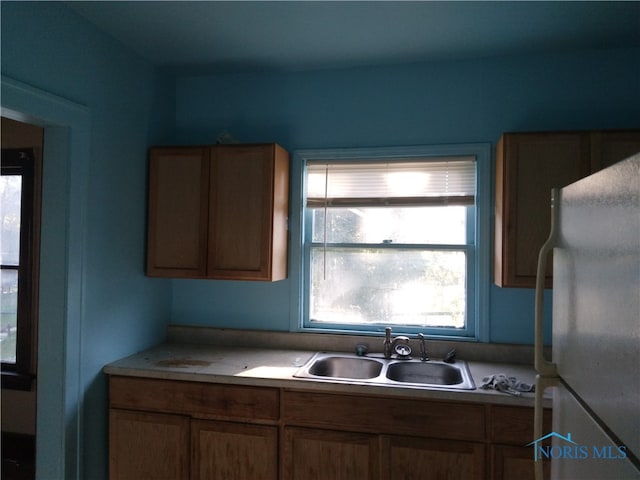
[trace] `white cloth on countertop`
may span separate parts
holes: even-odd
[[[535,392],[535,385],[531,385],[517,380],[517,377],[510,377],[504,374],[495,374],[483,378],[483,382],[481,386],[482,389],[492,389],[516,396],[520,396],[522,392]]]

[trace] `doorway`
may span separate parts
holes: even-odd
[[[4,117],[44,127],[43,171],[40,264],[39,314],[38,336],[47,340],[38,342],[36,440],[36,480],[54,478],[79,479],[82,469],[81,414],[83,406],[81,382],[82,374],[81,327],[84,316],[84,258],[86,223],[86,199],[88,195],[88,177],[90,150],[91,114],[87,107],[3,75],[0,81],[2,92],[0,111]]]
[[[37,409],[37,343],[39,264],[40,198],[44,128],[39,126],[2,117],[0,135],[2,150],[2,246],[0,261],[2,268],[2,301],[0,305],[0,350],[2,358],[2,478],[19,480],[35,478],[36,413]]]

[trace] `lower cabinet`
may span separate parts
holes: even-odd
[[[368,434],[293,427],[284,427],[284,435],[282,480],[300,480],[323,479],[342,480],[365,479],[378,479],[378,463],[379,459],[378,446],[378,439],[376,435]]]
[[[517,446],[501,445],[495,445],[491,447],[491,459],[493,467],[492,476],[493,480],[508,480],[512,479],[525,480],[534,480],[534,463],[531,448],[525,448]],[[544,468],[545,472],[545,478],[549,478],[550,471],[548,462],[545,462]]]
[[[391,436],[384,436],[382,440],[382,477],[386,479],[423,480],[481,480],[485,478],[485,448],[483,444],[466,442]]]
[[[238,480],[262,479],[269,480],[276,480],[278,476],[278,431],[276,426],[247,425],[225,422],[194,420],[191,424],[191,446],[193,454],[193,462],[191,474],[191,478],[197,480],[217,479]]]
[[[406,437],[357,433],[292,427],[286,427],[284,433],[283,462],[283,480],[304,480],[315,479],[350,480],[355,478],[373,480],[391,480],[395,479],[410,480],[481,480],[485,478],[485,448],[483,444],[467,442],[437,440],[414,437]]]
[[[156,479],[161,480],[180,480],[189,478],[190,466],[190,450],[189,446],[190,418],[185,416],[150,413],[111,409],[109,416],[109,466],[111,479],[132,480]]]
[[[485,405],[477,404],[396,398],[286,391],[281,396],[282,421],[286,424],[285,433],[283,456],[283,480],[367,479],[372,480],[440,480],[483,480],[485,476]]]
[[[533,424],[534,420],[534,412],[532,408],[490,405],[487,406],[489,423],[488,439],[490,443],[490,477],[494,480],[534,480],[534,457],[532,447],[527,446],[534,438]],[[543,433],[551,432],[551,410],[545,410],[543,420]],[[544,479],[550,478],[550,462],[546,459],[543,464]]]
[[[110,409],[110,478],[124,480],[183,480],[188,479],[263,480],[276,480],[278,476],[278,431],[276,426],[247,425],[238,423],[196,420],[180,415],[160,414]]]
[[[283,389],[111,376],[110,380],[109,441],[109,479],[114,480],[345,480],[358,479],[381,480],[438,480],[533,479],[533,451],[527,444],[533,440],[533,409],[466,402],[455,402],[410,398],[296,391]],[[547,420],[545,432],[551,428]]]

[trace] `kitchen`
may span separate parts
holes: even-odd
[[[41,312],[42,334],[50,347],[39,351],[46,374],[40,380],[38,410],[38,465],[53,478],[107,478],[107,383],[102,371],[103,365],[163,342],[169,324],[283,331],[289,331],[291,282],[259,283],[158,279],[145,277],[147,150],[150,145],[212,144],[223,130],[245,142],[278,142],[291,153],[299,149],[374,146],[495,143],[505,131],[538,131],[640,128],[639,105],[637,10],[616,20],[618,29],[630,24],[633,31],[622,44],[603,36],[575,45],[566,37],[543,51],[500,52],[478,58],[403,59],[403,63],[286,71],[212,71],[206,68],[173,70],[156,66],[93,25],[67,4],[2,2],[2,50],[3,106],[18,95],[5,90],[5,84],[33,89],[69,101],[61,106],[45,95],[21,97],[16,109],[46,120],[53,136],[59,126],[73,126],[71,156],[66,160],[53,157],[58,184],[50,184],[49,208],[55,210],[45,232],[57,261],[45,266],[48,284],[43,295],[50,305]],[[495,287],[489,272],[483,277],[489,291],[488,341],[492,344],[533,344],[533,290]],[[507,9],[516,24],[517,11]],[[549,29],[559,20],[548,18]]]

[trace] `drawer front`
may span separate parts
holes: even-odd
[[[226,385],[192,382],[112,376],[110,380],[110,407],[184,414],[216,418],[248,420],[277,420],[279,412],[279,394],[277,389]]]
[[[361,396],[337,395],[289,391],[282,391],[282,417],[285,424],[386,434],[407,435],[446,439],[485,441],[485,411],[483,405],[405,399],[377,398]]]

